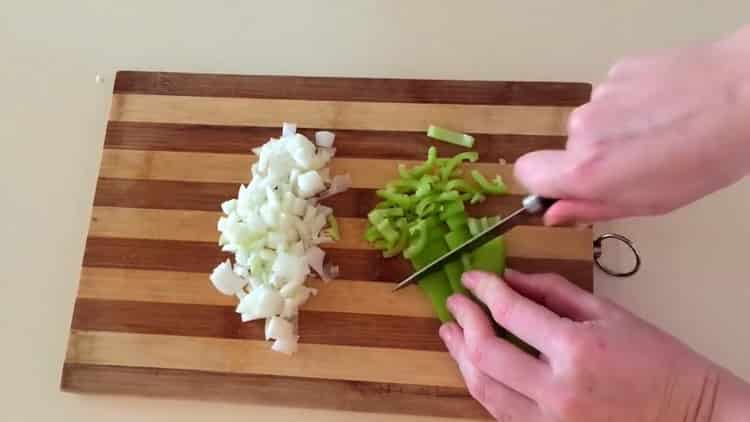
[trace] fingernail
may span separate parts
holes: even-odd
[[[479,281],[480,274],[474,271],[470,271],[463,274],[462,279],[464,286],[470,289],[474,289],[478,285]]]

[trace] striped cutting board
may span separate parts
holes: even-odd
[[[79,392],[140,394],[244,401],[353,410],[469,417],[487,416],[468,395],[457,370],[437,335],[438,324],[427,302],[415,287],[391,295],[391,284],[410,273],[404,261],[383,259],[362,240],[366,214],[377,201],[373,191],[397,175],[397,164],[423,160],[430,143],[423,133],[431,123],[475,134],[481,161],[474,165],[487,174],[501,173],[510,183],[511,196],[493,198],[469,210],[472,215],[503,214],[518,206],[524,189],[512,181],[512,164],[499,164],[501,158],[510,163],[526,151],[564,146],[565,120],[571,109],[589,99],[590,85],[578,83],[443,81],[212,75],[137,72],[121,72],[117,75],[66,358],[62,375],[62,389]],[[315,128],[335,130],[337,155],[332,164],[333,174],[348,172],[353,176],[354,189],[328,200],[341,224],[343,239],[327,247],[329,259],[341,267],[340,281],[318,286],[321,292],[305,306],[300,319],[301,350],[292,358],[271,351],[263,338],[263,322],[242,324],[233,309],[235,300],[215,292],[207,278],[211,269],[226,256],[219,251],[215,226],[220,202],[236,195],[239,184],[248,182],[252,148],[279,134],[282,121],[294,121],[310,136]],[[592,286],[591,231],[543,227],[538,219],[531,218],[507,235],[510,266],[524,271],[558,271],[588,289]],[[440,144],[441,155],[456,154],[459,148]]]

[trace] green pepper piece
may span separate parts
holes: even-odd
[[[454,262],[449,262],[444,265],[443,270],[450,284],[453,293],[460,293],[464,294],[469,291],[463,286],[461,279],[464,269],[461,261],[452,261]]]
[[[464,179],[454,179],[447,181],[444,185],[444,190],[457,190],[461,192],[468,193],[478,193],[478,189],[470,184]]]
[[[335,241],[340,240],[341,237],[338,223],[335,217],[332,214],[328,216],[327,221],[330,227],[326,231],[330,238]]]
[[[389,247],[393,245],[398,241],[399,237],[399,232],[396,230],[388,219],[384,219],[375,225],[376,229],[382,234],[382,236],[386,241]]]
[[[481,232],[482,231],[479,222],[479,220],[474,218],[468,218],[467,222],[469,231],[471,235],[471,236],[475,236]]]
[[[457,154],[446,162],[444,166],[440,168],[440,174],[442,179],[445,180],[449,178],[453,175],[454,170],[464,161],[474,162],[478,160],[478,153],[474,151],[469,151]]]
[[[453,321],[453,318],[446,306],[447,298],[453,294],[453,290],[449,281],[443,271],[435,271],[424,276],[418,281],[418,285],[432,303],[434,311],[441,322]]]
[[[376,195],[395,204],[399,207],[405,210],[410,209],[413,205],[413,200],[407,195],[384,189],[376,190]]]
[[[442,212],[440,216],[441,219],[445,220],[451,216],[461,213],[465,212],[465,207],[462,200],[456,200],[458,201],[449,202],[445,204]]]
[[[472,170],[471,174],[473,178],[480,187],[484,193],[493,194],[498,195],[507,193],[507,188],[498,174],[493,182],[488,181],[480,172],[476,170]]]
[[[413,227],[416,229],[412,234],[412,239],[408,247],[403,252],[404,256],[408,259],[413,257],[421,253],[425,248],[427,244],[428,236],[428,232],[425,225],[424,221],[419,224]]]
[[[459,201],[460,201],[460,196],[458,191],[452,190],[453,191],[448,191],[440,193],[437,197],[436,199],[438,202]]]
[[[505,269],[505,245],[503,237],[499,236],[477,248],[471,253],[471,268],[474,270],[478,270],[498,274],[502,274]]]
[[[401,208],[384,208],[382,209],[376,209],[371,211],[368,215],[368,219],[372,224],[376,225],[385,219],[392,217],[402,217],[404,214],[404,210]]]
[[[399,231],[399,238],[397,242],[391,247],[387,249],[383,252],[383,257],[388,258],[393,257],[399,254],[407,247],[410,235],[409,233],[407,220],[405,218],[401,218],[395,224]]]
[[[458,213],[449,217],[445,221],[448,226],[450,230],[454,231],[467,226],[467,218],[465,213]]]
[[[472,194],[470,199],[469,200],[470,204],[477,204],[482,202],[487,198],[481,193],[477,192],[477,193]]]
[[[365,240],[371,243],[381,238],[382,236],[376,227],[370,223],[368,223],[368,227],[365,232],[364,236]]]
[[[457,132],[447,129],[432,125],[430,125],[427,132],[428,137],[452,144],[468,148],[472,147],[474,143],[474,138],[470,135]]]
[[[411,169],[409,173],[409,177],[414,178],[419,178],[433,170],[437,160],[437,148],[431,146],[428,150],[428,155],[427,160],[423,163]]]

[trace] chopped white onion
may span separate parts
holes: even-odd
[[[232,295],[241,290],[248,282],[233,272],[231,262],[227,259],[216,267],[211,274],[210,279],[215,288],[225,295]]]
[[[222,250],[234,254],[234,267],[229,260],[218,265],[209,278],[220,292],[240,299],[236,309],[244,322],[260,319],[267,319],[266,333],[268,338],[276,339],[271,349],[292,354],[297,348],[297,317],[300,307],[318,290],[306,287],[305,282],[312,269],[326,281],[336,273],[330,263],[325,263],[325,252],[315,245],[333,241],[324,229],[333,210],[318,204],[319,199],[344,191],[352,185],[349,175],[331,177],[328,163],[335,154],[333,146],[335,135],[327,131],[315,132],[315,144],[297,130],[296,124],[284,122],[281,137],[252,150],[258,159],[250,168],[251,180],[249,184],[240,186],[236,197],[220,204],[224,215],[216,223],[220,234],[218,243]]]
[[[316,131],[315,134],[315,141],[318,146],[327,148],[331,148],[334,144],[335,134],[329,131]]]
[[[294,354],[298,349],[298,342],[299,336],[293,336],[289,338],[279,339],[275,340],[271,348],[274,351],[280,352],[285,354],[290,355]]]
[[[282,137],[291,136],[295,134],[296,134],[297,126],[295,123],[292,123],[284,122],[282,126]]]
[[[297,179],[297,188],[300,195],[304,198],[312,197],[325,189],[325,186],[323,180],[320,176],[317,171],[311,170],[300,175]]]
[[[294,337],[293,329],[293,325],[288,321],[278,316],[273,316],[275,317],[270,318],[265,330],[265,336],[266,340],[273,339],[288,339]]]
[[[351,188],[353,183],[350,175],[348,174],[334,176],[331,182],[329,189],[319,195],[319,199],[324,199],[331,196],[344,192]]]

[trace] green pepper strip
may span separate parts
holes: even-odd
[[[501,176],[497,176],[493,182],[488,181],[479,171],[473,170],[471,174],[473,178],[480,187],[484,193],[495,194],[502,194],[507,193],[507,188],[500,177]]]
[[[478,219],[473,218],[469,218],[467,222],[469,230],[471,236],[475,236],[481,232],[481,230]]]
[[[451,231],[455,231],[463,227],[466,227],[467,223],[467,219],[464,213],[458,213],[454,215],[449,217],[445,221]]]
[[[415,167],[411,170],[409,174],[411,178],[419,178],[433,170],[437,160],[437,149],[432,145],[428,150],[428,156],[427,160],[423,163]]]
[[[420,217],[424,217],[428,215],[432,214],[437,211],[437,204],[433,202],[426,200],[421,200],[417,205],[415,209],[416,214]],[[425,198],[428,199],[430,198]]]
[[[396,226],[399,230],[399,238],[393,247],[388,249],[383,252],[383,257],[388,258],[396,256],[400,253],[407,247],[409,239],[409,233],[407,220],[405,218],[401,218],[396,222]]]
[[[331,214],[332,215],[329,215],[327,221],[328,219],[329,228],[327,232],[331,238],[335,241],[340,240],[341,237],[338,223],[335,217]]]
[[[455,168],[464,161],[475,162],[478,160],[478,153],[474,151],[466,151],[458,154],[451,158],[440,170],[441,178],[445,180],[449,178],[452,175]]]
[[[386,209],[391,208],[396,205],[390,201],[383,201],[381,202],[375,206],[375,209]]]
[[[422,221],[412,228],[417,229],[412,233],[417,239],[412,240],[410,245],[405,249],[403,253],[405,258],[409,259],[417,255],[423,251],[427,245],[428,231],[426,228],[426,220],[422,220]]]
[[[418,188],[419,181],[412,179],[400,179],[395,181],[394,181],[387,184],[386,187],[388,190],[392,190],[397,192],[406,193],[414,191]]]
[[[470,184],[464,179],[455,179],[447,181],[444,185],[444,189],[447,191],[456,190],[460,192],[469,193],[473,194],[478,193],[478,189]]]
[[[375,227],[380,232],[387,243],[387,245],[391,246],[395,244],[399,237],[399,232],[396,230],[388,219],[384,219],[377,223]]]
[[[402,217],[404,214],[404,210],[401,208],[386,208],[384,209],[376,209],[372,211],[368,214],[368,220],[375,225],[376,225],[385,219],[391,217]]]
[[[458,201],[460,200],[460,196],[458,192],[459,191],[452,190],[450,191],[442,192],[437,198],[438,203],[439,202]]]
[[[463,202],[460,200],[456,200],[458,201],[450,202],[446,203],[440,216],[441,219],[445,220],[449,217],[453,215],[458,214],[464,211],[465,209]]]
[[[400,164],[399,163],[398,168],[399,175],[402,180],[407,180],[412,179],[412,177],[410,173],[405,164]]]
[[[401,208],[406,209],[410,209],[413,205],[413,200],[407,195],[398,193],[384,189],[376,190],[376,195],[384,199],[392,202]]]
[[[370,225],[365,232],[365,237],[364,235],[365,240],[371,243],[372,243],[381,238],[382,236],[376,227],[372,225]]]
[[[485,195],[482,194],[477,192],[477,193],[472,194],[470,199],[469,200],[470,204],[477,204],[482,202],[486,199]]]

